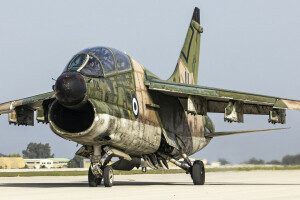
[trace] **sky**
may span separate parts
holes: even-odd
[[[72,56],[84,48],[96,46],[108,46],[124,51],[162,79],[167,79],[174,70],[195,5],[200,8],[200,20],[204,30],[201,38],[199,72],[199,85],[296,99],[300,99],[298,75],[300,71],[299,49],[300,45],[300,2],[295,0],[285,1],[267,0],[235,1],[231,0],[189,1],[146,1],[130,0],[126,1],[72,0],[47,0],[43,1],[35,0],[19,1],[1,1],[0,14],[0,59],[1,63],[0,94],[0,103],[50,91],[56,79]],[[300,112],[287,110],[286,125],[273,125],[268,123],[268,116],[259,116],[245,115],[243,124],[225,123],[223,114],[209,114],[215,123],[216,131],[225,131],[285,127],[292,127],[287,130],[237,135],[214,138],[207,147],[192,157],[205,158],[210,162],[223,158],[234,163],[242,162],[254,157],[268,161],[281,158],[286,155],[300,153]],[[56,157],[72,158],[79,147],[76,143],[65,140],[52,133],[48,125],[35,123],[34,127],[13,126],[8,124],[8,115],[0,115],[0,154],[22,153],[29,142],[51,143],[52,151]]]

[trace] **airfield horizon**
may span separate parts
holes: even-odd
[[[44,176],[82,176],[88,174],[88,168],[61,168],[57,169],[0,169],[0,177],[23,177]],[[207,166],[206,169],[206,173],[217,172],[230,172],[251,171],[273,171],[296,170],[300,170],[300,165],[291,165],[287,166],[281,165],[228,165],[226,166],[215,167]],[[140,169],[136,169],[129,171],[124,171],[114,170],[114,175],[132,175],[145,174],[143,175],[150,174],[173,174],[186,173],[185,171],[177,167],[174,167],[168,170],[156,170],[148,169],[146,173],[142,172]]]

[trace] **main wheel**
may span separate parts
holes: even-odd
[[[102,180],[102,178],[97,178],[92,172],[91,168],[90,166],[88,173],[88,182],[90,187],[97,187],[97,185],[100,185]]]
[[[104,168],[103,179],[104,177],[104,186],[107,187],[112,187],[113,183],[114,176],[113,174],[113,170],[111,166],[108,166]]]
[[[205,170],[203,162],[199,160],[198,160],[194,162],[192,167],[191,174],[193,181],[194,185],[203,185],[205,182]]]

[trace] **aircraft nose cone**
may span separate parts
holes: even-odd
[[[68,106],[73,106],[80,103],[84,98],[85,97],[86,89],[86,85],[82,75],[76,72],[68,72],[60,75],[57,80],[55,84],[55,92],[57,100],[63,105]]]

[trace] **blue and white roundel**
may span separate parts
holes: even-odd
[[[138,101],[135,95],[133,93],[132,98],[132,110],[135,118],[137,119],[138,117],[139,112],[139,108]]]

